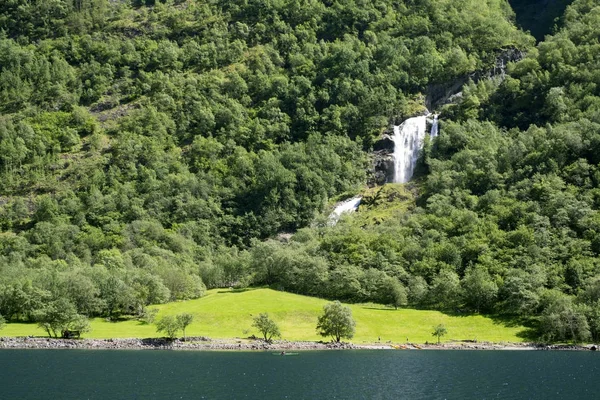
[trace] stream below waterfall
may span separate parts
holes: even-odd
[[[431,126],[429,133],[430,139],[432,140],[439,135],[439,121],[438,114],[428,114],[407,119],[400,125],[394,127],[394,133],[393,137],[394,147],[394,183],[405,183],[411,180],[421,151],[423,147],[427,133],[427,123],[430,122]],[[357,211],[362,199],[359,195],[339,203],[334,209],[333,212],[329,215],[328,222],[330,226],[335,226],[343,214]]]

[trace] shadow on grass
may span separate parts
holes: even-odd
[[[228,294],[243,293],[251,291],[256,290],[256,288],[233,288],[229,289],[226,289],[217,291],[217,293],[222,294]]]
[[[101,317],[101,319],[105,322],[111,323],[115,323],[131,321],[139,321],[137,316],[129,315],[119,315],[121,316],[111,317]]]
[[[529,341],[539,341],[540,336],[535,319],[531,318],[515,316],[499,315],[486,315],[493,320],[495,324],[500,324],[509,327],[515,327],[522,326],[525,328],[517,333],[516,336],[524,340]]]
[[[441,310],[436,310],[448,316],[455,317],[468,317],[475,316],[479,315],[487,317],[491,317],[490,316],[485,314],[474,312],[469,310],[461,309],[446,310],[440,309]]]
[[[397,311],[402,309],[398,308],[400,309],[390,308],[383,308],[373,307],[366,306],[360,308],[368,310],[383,311]]]
[[[492,320],[494,324],[501,325],[507,327],[524,327],[524,329],[516,333],[516,336],[527,341],[538,341],[540,336],[535,320],[536,319],[511,315],[487,314],[461,310],[441,310],[442,313],[448,316],[457,317],[481,316]]]

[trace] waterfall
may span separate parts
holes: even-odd
[[[347,200],[337,205],[333,212],[330,215],[328,219],[329,221],[329,225],[334,226],[339,220],[344,213],[353,212],[357,210],[359,206],[362,199],[360,196],[358,196]]]
[[[438,119],[439,115],[437,114],[435,114],[432,123],[432,125],[430,133],[430,138],[433,139],[439,135],[439,121]]]
[[[419,153],[423,147],[426,134],[427,124],[427,120],[432,114],[410,118],[405,121],[399,126],[394,126],[394,131],[393,140],[395,145],[394,148],[394,183],[406,183],[412,178],[419,155]],[[429,135],[431,139],[437,137],[439,133],[439,125],[438,116],[436,113],[433,117],[432,126]]]
[[[395,169],[394,180],[395,183],[406,183],[411,179],[418,159],[419,153],[423,146],[426,130],[427,116],[420,116],[412,118],[406,120],[402,125],[394,127],[394,133],[393,140],[395,145],[394,152],[394,165]]]

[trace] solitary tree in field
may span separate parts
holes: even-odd
[[[38,322],[38,326],[46,331],[49,337],[60,337],[67,331],[76,331],[80,333],[90,332],[90,327],[89,320],[85,316],[78,314],[74,305],[68,300],[64,298],[59,299],[48,303],[42,309],[38,310],[34,313],[34,319]]]
[[[263,336],[265,341],[270,342],[273,337],[280,337],[280,331],[278,325],[271,319],[269,317],[267,313],[260,313],[258,316],[254,317],[252,326],[259,330]]]
[[[355,322],[352,316],[352,312],[350,308],[342,305],[338,300],[324,305],[323,314],[318,318],[317,329],[318,333],[322,336],[329,336],[337,342],[338,342],[343,338],[351,339],[354,335],[355,329]]]
[[[183,331],[184,341],[186,340],[186,333],[185,333],[187,326],[191,324],[193,322],[194,316],[191,314],[187,313],[183,313],[176,316],[176,319],[180,327]]]
[[[172,315],[166,315],[159,319],[156,324],[156,328],[157,332],[161,332],[165,333],[166,337],[172,340],[176,338],[178,331],[182,328],[176,317]]]
[[[445,326],[442,324],[438,324],[440,325],[435,326],[433,331],[432,336],[436,336],[438,344],[440,344],[440,338],[445,335],[447,334],[447,330]]]

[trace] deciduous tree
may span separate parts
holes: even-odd
[[[325,305],[323,309],[323,314],[318,319],[317,330],[320,335],[325,337],[329,336],[338,343],[343,338],[351,339],[354,336],[356,324],[352,316],[352,312],[350,307],[342,305],[338,300]]]
[[[481,266],[477,266],[468,270],[462,282],[463,291],[466,302],[470,306],[477,312],[489,309],[495,302],[498,292],[498,288],[496,284],[492,279],[487,270]]]
[[[270,342],[272,338],[281,336],[279,328],[275,321],[270,318],[267,313],[260,313],[258,316],[254,317],[252,326],[259,330],[263,336],[265,341]]]
[[[178,331],[182,328],[176,317],[172,315],[165,315],[159,319],[156,323],[156,330],[160,333],[164,333],[169,340],[174,340],[177,336]]]
[[[186,340],[186,336],[185,332],[187,327],[188,326],[193,322],[194,318],[195,317],[191,314],[187,313],[181,313],[183,314],[179,314],[175,317],[179,325],[183,331],[184,338],[184,342]]]
[[[84,316],[77,313],[75,306],[71,302],[64,298],[60,298],[49,303],[42,309],[36,311],[34,315],[35,319],[40,327],[45,330],[50,337],[61,337],[65,331],[78,331],[81,333],[89,331],[90,327],[88,319]]]
[[[437,343],[440,344],[440,339],[441,337],[446,335],[447,334],[447,330],[445,326],[443,324],[439,324],[433,328],[434,330],[431,335],[437,337]]]

